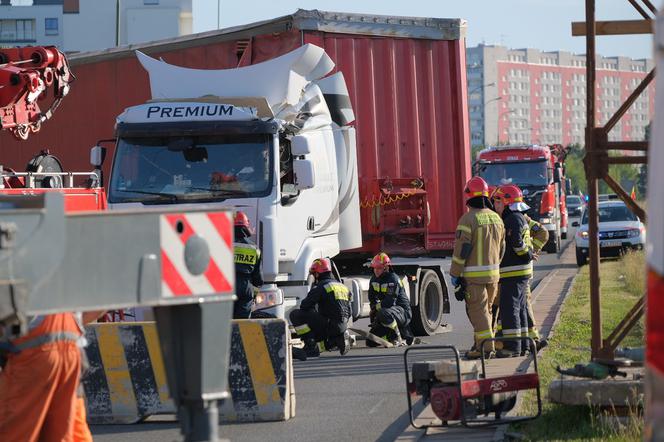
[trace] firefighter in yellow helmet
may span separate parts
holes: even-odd
[[[391,261],[387,253],[381,252],[374,256],[370,264],[375,275],[371,277],[368,296],[370,304],[371,333],[393,343],[398,346],[403,345],[411,345],[414,341],[414,337],[410,329],[410,322],[412,318],[410,303],[399,276],[391,270]],[[373,342],[368,340],[366,345],[374,346]]]
[[[481,177],[473,177],[464,186],[464,195],[469,211],[459,219],[456,231],[456,237],[450,272],[455,290],[455,298],[460,301],[465,300],[467,313],[474,330],[474,345],[466,354],[466,358],[479,358],[483,349],[486,357],[492,357],[494,353],[494,342],[487,342],[481,347],[482,340],[494,337],[491,318],[491,307],[497,292],[500,273],[499,267],[504,251],[504,226],[501,217],[491,209],[487,184]]]

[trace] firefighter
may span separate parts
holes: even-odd
[[[341,355],[345,355],[350,349],[350,336],[346,326],[351,315],[350,292],[343,284],[333,278],[331,262],[328,258],[314,259],[309,271],[314,278],[314,284],[308,293],[305,299],[301,301],[300,308],[292,310],[289,316],[290,320],[298,335],[304,341],[304,349],[293,348],[293,356],[303,361],[308,357],[318,357],[322,351],[338,349]]]
[[[260,268],[261,260],[261,252],[251,239],[253,231],[248,217],[244,212],[238,211],[235,216],[234,223],[235,239],[234,248],[234,252],[236,283],[236,293],[237,299],[234,304],[233,319],[245,319],[249,318],[251,314],[255,291],[264,284]]]
[[[531,218],[524,214],[529,227],[530,237],[533,249],[533,260],[537,260],[544,245],[548,242],[549,234],[547,230],[538,222],[531,219]],[[532,307],[531,290],[531,285],[532,277],[530,278],[526,294],[527,320],[527,335],[535,341],[537,351],[549,344],[546,339],[540,339],[540,338]],[[522,334],[524,333],[522,325]]]
[[[29,322],[27,334],[18,338],[4,341],[4,348],[7,349],[6,364],[0,375],[0,440],[4,442],[23,441],[52,441],[73,440],[76,416],[81,412],[77,392],[81,371],[81,355],[79,345],[83,332],[82,325],[71,312],[32,317]]]
[[[529,206],[523,202],[523,196],[521,191],[516,185],[504,185],[497,188],[493,196],[495,208],[502,218],[505,226],[505,253],[500,264],[500,289],[499,316],[502,327],[502,333],[504,338],[519,337],[527,334],[527,318],[526,295],[532,274],[533,247],[530,237],[530,230],[525,217],[521,212],[528,210]],[[496,357],[512,357],[521,355],[522,345],[519,339],[504,341],[503,348],[498,350]]]
[[[397,274],[393,272],[390,265],[391,261],[387,253],[381,252],[374,256],[370,264],[374,274],[370,280],[368,296],[370,303],[370,316],[371,324],[370,333],[392,342],[397,346],[410,345],[414,342],[414,336],[410,329],[410,322],[412,318],[412,312],[409,300],[401,281]],[[376,346],[372,341],[367,341],[367,346]]]
[[[482,341],[493,337],[493,331],[490,310],[497,292],[499,277],[499,265],[504,252],[504,226],[500,216],[491,209],[487,183],[480,177],[472,177],[464,186],[464,198],[469,211],[460,218],[458,223],[450,273],[455,290],[455,298],[460,301],[465,300],[467,313],[474,330],[474,346],[465,354],[466,358],[473,359],[480,358],[482,349],[487,357],[492,357],[494,353],[494,342],[489,340],[482,346]]]
[[[549,236],[548,231],[538,222],[531,219],[528,215],[524,214],[525,219],[528,223],[533,250],[533,260],[537,260],[543,246],[547,243]],[[522,325],[522,335],[525,334],[535,340],[537,351],[549,344],[546,339],[540,339],[539,333],[536,324],[532,307],[531,292],[530,281],[526,295],[527,319],[528,327],[525,331]],[[497,336],[502,336],[502,326],[498,320],[500,293],[498,290],[498,294],[494,302],[492,312],[494,328]],[[502,342],[497,342],[496,347],[502,347]],[[522,354],[526,353],[522,350]]]

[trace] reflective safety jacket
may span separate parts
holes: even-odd
[[[409,300],[402,283],[398,275],[391,271],[386,271],[378,277],[372,276],[370,283],[368,295],[370,304],[372,310],[378,310],[392,307],[396,305],[402,307],[405,312],[406,317],[409,322],[412,317],[412,314]]]
[[[312,310],[316,308],[321,315],[338,322],[346,321],[351,315],[350,292],[345,285],[331,278],[325,278],[316,282],[300,305],[301,310]]]
[[[533,270],[532,264],[533,252],[533,245],[530,236],[530,229],[527,221],[525,215],[505,208],[502,216],[505,227],[505,238],[506,248],[504,256],[500,264],[500,278],[517,278],[528,279],[532,276]]]
[[[534,253],[539,253],[544,246],[548,241],[549,236],[549,232],[538,222],[533,220],[528,216],[524,214],[529,227],[529,231]]]
[[[500,275],[499,268],[505,247],[504,241],[505,235],[503,221],[497,213],[487,208],[471,208],[468,212],[461,217],[458,223],[450,273],[453,277],[462,277],[471,283],[497,283]]]
[[[260,270],[261,256],[260,250],[249,238],[243,237],[238,237],[234,244],[234,254],[236,281],[236,293],[239,299],[253,299],[253,289],[250,284],[257,288],[263,285],[263,278]]]

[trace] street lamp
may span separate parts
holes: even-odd
[[[494,82],[487,84],[478,86],[474,88],[470,91],[468,93],[469,96],[473,94],[475,91],[480,90],[487,87],[494,86],[495,86],[495,82]]]

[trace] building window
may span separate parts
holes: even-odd
[[[34,41],[36,40],[35,33],[35,19],[4,19],[0,21],[0,41],[5,42],[21,42]]]
[[[45,18],[45,35],[58,35],[59,33],[58,18]]]

